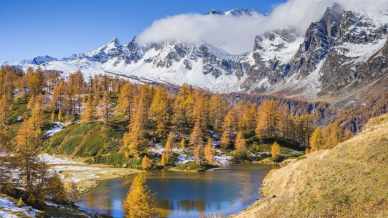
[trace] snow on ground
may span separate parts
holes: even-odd
[[[62,165],[67,164],[69,165],[74,164],[72,165],[78,164],[82,164],[84,163],[77,162],[73,160],[67,159],[69,158],[55,156],[44,153],[44,154],[39,155],[39,159],[43,162],[44,162],[49,165]]]
[[[180,165],[195,161],[194,160],[194,158],[190,151],[184,149],[178,148],[173,148],[173,153],[177,154],[177,159],[175,163],[176,165]],[[219,149],[215,149],[214,151],[215,151],[214,159],[217,165],[224,166],[226,166],[230,164],[233,157],[227,155]],[[148,150],[150,152],[154,154],[162,155],[164,148],[159,144],[158,144]]]
[[[0,217],[3,218],[9,218],[28,217],[37,217],[38,214],[41,213],[40,211],[27,206],[19,207],[16,204],[16,200],[12,199],[11,198],[4,195],[0,195]]]
[[[69,159],[70,158],[56,156],[47,154],[41,154],[39,157],[40,159],[48,164],[51,170],[55,171],[59,176],[65,184],[75,184],[81,192],[85,191],[96,186],[99,181],[110,179],[118,178],[132,174],[137,172],[137,170],[130,169],[126,168],[114,168],[109,166],[103,165],[91,164],[87,164],[83,162]]]
[[[63,130],[65,126],[64,124],[59,122],[55,122],[52,129],[46,131],[45,135],[46,137],[50,137]]]
[[[231,161],[233,158],[232,156],[222,155],[216,155],[214,158],[215,162],[219,165],[224,167],[230,165]]]

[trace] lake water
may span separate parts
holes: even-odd
[[[246,208],[259,198],[259,189],[264,176],[269,172],[270,168],[266,166],[252,165],[240,165],[224,169],[201,173],[190,173],[158,172],[150,173],[147,177],[147,182],[148,186],[155,195],[158,210],[163,217],[176,218],[194,218],[212,215],[219,215],[224,216],[236,213]],[[131,177],[124,179],[119,179],[105,182],[100,185],[94,190],[82,196],[81,200],[78,204],[80,208],[89,212],[100,214],[109,215],[115,218],[124,218],[124,213],[122,203],[126,197],[132,178]]]

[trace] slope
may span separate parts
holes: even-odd
[[[362,133],[330,150],[326,150],[308,155],[305,159],[292,163],[280,169],[272,171],[264,180],[264,186],[262,191],[265,197],[249,209],[235,217],[238,218],[275,217],[388,217],[388,211],[388,115],[372,119]]]

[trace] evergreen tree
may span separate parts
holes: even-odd
[[[126,218],[152,218],[156,216],[156,211],[154,206],[155,204],[152,194],[149,190],[146,185],[146,179],[144,174],[138,174],[134,179],[132,183],[127,197],[124,203],[124,206],[126,214]]]

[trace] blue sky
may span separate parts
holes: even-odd
[[[226,10],[234,8],[252,8],[264,13],[270,12],[273,7],[286,0],[160,0],[0,0],[0,60],[7,60],[11,61],[30,58],[35,56],[48,54],[57,57],[61,57],[93,49],[115,37],[124,42],[128,41],[134,36],[140,33],[156,20],[168,16],[184,13],[203,13],[212,9],[221,10]]]

